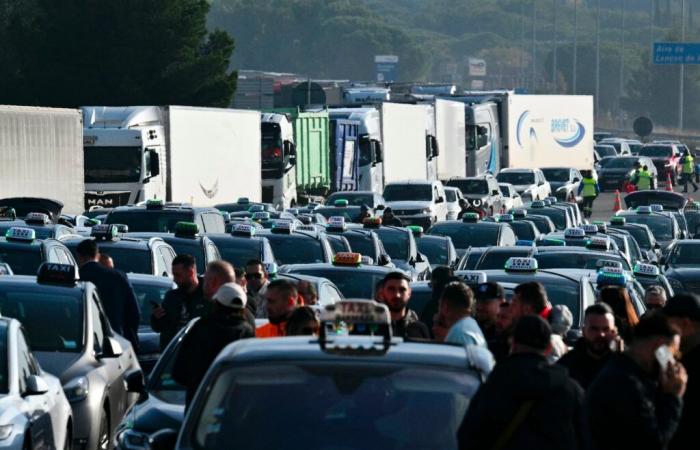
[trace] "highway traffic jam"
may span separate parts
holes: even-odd
[[[521,95],[511,91],[446,94],[439,90],[393,96],[388,88],[347,88],[343,105],[260,111],[175,106],[85,107],[78,110],[0,105],[0,448],[95,449],[323,449],[698,448],[692,427],[700,400],[700,203],[693,201],[700,171],[693,149],[675,140],[632,139],[594,131],[592,96]],[[613,208],[599,199],[613,197]]]

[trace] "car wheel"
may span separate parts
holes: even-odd
[[[103,409],[100,421],[98,438],[97,445],[97,450],[109,450],[111,447],[110,430],[110,426],[107,411]]]
[[[64,441],[63,450],[71,450],[72,448],[72,432],[70,424],[69,424],[67,429],[66,431],[66,435]]]

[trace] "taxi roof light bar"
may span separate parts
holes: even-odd
[[[111,224],[101,224],[92,226],[90,235],[97,240],[111,241],[116,239],[118,234],[117,227]]]
[[[538,270],[538,263],[535,258],[523,257],[510,257],[505,264],[505,270],[509,272],[534,272]]]
[[[540,200],[541,201],[533,201],[530,206],[532,207],[530,208],[543,208],[546,206],[545,202]]]
[[[613,225],[625,225],[626,223],[626,218],[622,216],[612,216],[610,219],[610,224]]]
[[[470,212],[466,212],[468,213],[464,213],[462,217],[462,221],[468,223],[474,223],[478,222],[480,218],[478,213]]]
[[[149,210],[156,210],[163,209],[164,205],[164,201],[157,199],[150,199],[152,200],[147,200],[146,205],[146,209]]]
[[[589,249],[601,250],[606,251],[610,250],[611,245],[610,243],[610,239],[606,237],[593,237],[587,242],[586,247]]]
[[[464,271],[459,271],[455,272],[455,276],[461,278],[465,283],[474,285],[478,284],[487,283],[487,274],[482,271]]]
[[[597,261],[596,262],[596,267],[597,269],[601,269],[607,267],[613,267],[621,269],[623,268],[623,264],[619,261],[618,261],[602,259]]]
[[[596,282],[599,288],[602,286],[626,286],[628,282],[627,274],[621,268],[613,267],[603,267],[598,273],[596,280]]]
[[[291,234],[295,230],[294,223],[290,221],[282,220],[278,220],[273,223],[271,228],[271,232],[275,233],[284,234]]]
[[[51,223],[51,221],[48,214],[37,212],[29,212],[24,219],[27,224],[38,224],[47,225]]]
[[[188,222],[176,222],[174,233],[176,237],[189,238],[194,238],[198,236],[199,232],[199,228],[196,223]]]
[[[499,222],[510,223],[514,221],[514,215],[512,214],[501,214],[497,217],[497,221]]]
[[[657,277],[661,275],[660,270],[657,266],[652,264],[648,264],[638,263],[633,267],[633,273],[638,276],[651,277]]]
[[[374,301],[366,300],[346,300],[327,306],[320,312],[320,320],[321,324],[318,342],[322,351],[346,356],[363,355],[385,355],[391,346],[392,334],[390,316],[387,306]],[[363,335],[371,339],[365,342],[358,339],[348,338],[344,343],[343,335]],[[379,336],[382,340],[376,340]]]
[[[335,231],[345,231],[347,228],[346,224],[345,217],[341,216],[331,216],[327,221],[327,229]]]
[[[346,207],[350,204],[349,203],[347,199],[338,199],[334,201],[334,206],[339,207]]]
[[[366,228],[377,228],[381,227],[382,223],[382,221],[381,217],[368,217],[363,220],[363,226]]]
[[[524,209],[516,209],[512,211],[512,215],[517,219],[521,219],[527,217],[528,212]]]
[[[231,234],[235,236],[241,236],[250,237],[254,236],[256,232],[256,228],[251,225],[243,223],[235,223],[232,229]]]
[[[74,265],[50,263],[46,262],[41,264],[37,272],[37,282],[41,284],[58,284],[71,286],[76,284],[79,279],[79,275],[78,268]]]
[[[581,239],[585,237],[586,233],[585,229],[578,227],[570,227],[565,230],[564,235],[567,238],[577,239]]]
[[[339,266],[358,266],[362,264],[362,256],[360,253],[352,252],[339,252],[334,255],[333,260],[333,264]]]
[[[255,221],[259,221],[270,220],[271,216],[270,212],[262,211],[252,212],[252,219]]]
[[[424,230],[422,226],[414,225],[410,225],[406,227],[406,228],[410,230],[414,236],[415,237],[419,237],[423,235],[424,234]]]
[[[635,211],[639,214],[649,214],[652,212],[653,212],[650,206],[645,205],[643,206],[638,206]]]
[[[659,204],[650,204],[649,206],[652,212],[663,212],[664,210],[664,209],[663,205]]]
[[[265,211],[265,206],[260,204],[253,204],[248,208],[248,212],[254,213],[257,212],[261,212]]]
[[[237,204],[248,204],[250,203],[250,199],[247,197],[239,197],[237,200]]]
[[[22,227],[12,227],[6,231],[5,237],[8,241],[25,242],[33,242],[36,238],[36,233],[34,229]]]
[[[581,228],[583,229],[586,234],[597,234],[598,232],[598,226],[593,224],[583,224]]]

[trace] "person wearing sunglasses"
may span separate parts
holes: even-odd
[[[653,286],[649,286],[645,291],[645,296],[644,301],[648,312],[655,310],[662,308],[666,305],[667,299],[665,290],[660,286],[655,285]]]
[[[255,317],[263,319],[268,318],[267,313],[265,293],[269,284],[269,278],[262,261],[253,259],[246,262],[245,275],[248,300],[255,305]]]

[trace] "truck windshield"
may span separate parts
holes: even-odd
[[[402,184],[397,184],[395,185],[390,185],[386,186],[383,195],[384,199],[388,202],[395,201],[432,201],[432,192],[431,185],[427,184],[410,185]]]
[[[136,182],[140,181],[142,166],[142,149],[139,147],[84,147],[84,161],[85,183],[117,183]]]
[[[261,143],[262,159],[282,159],[282,149],[281,130],[279,124],[269,123],[261,123]]]
[[[668,157],[672,156],[672,148],[669,146],[643,146],[639,153],[640,156],[653,157]]]

